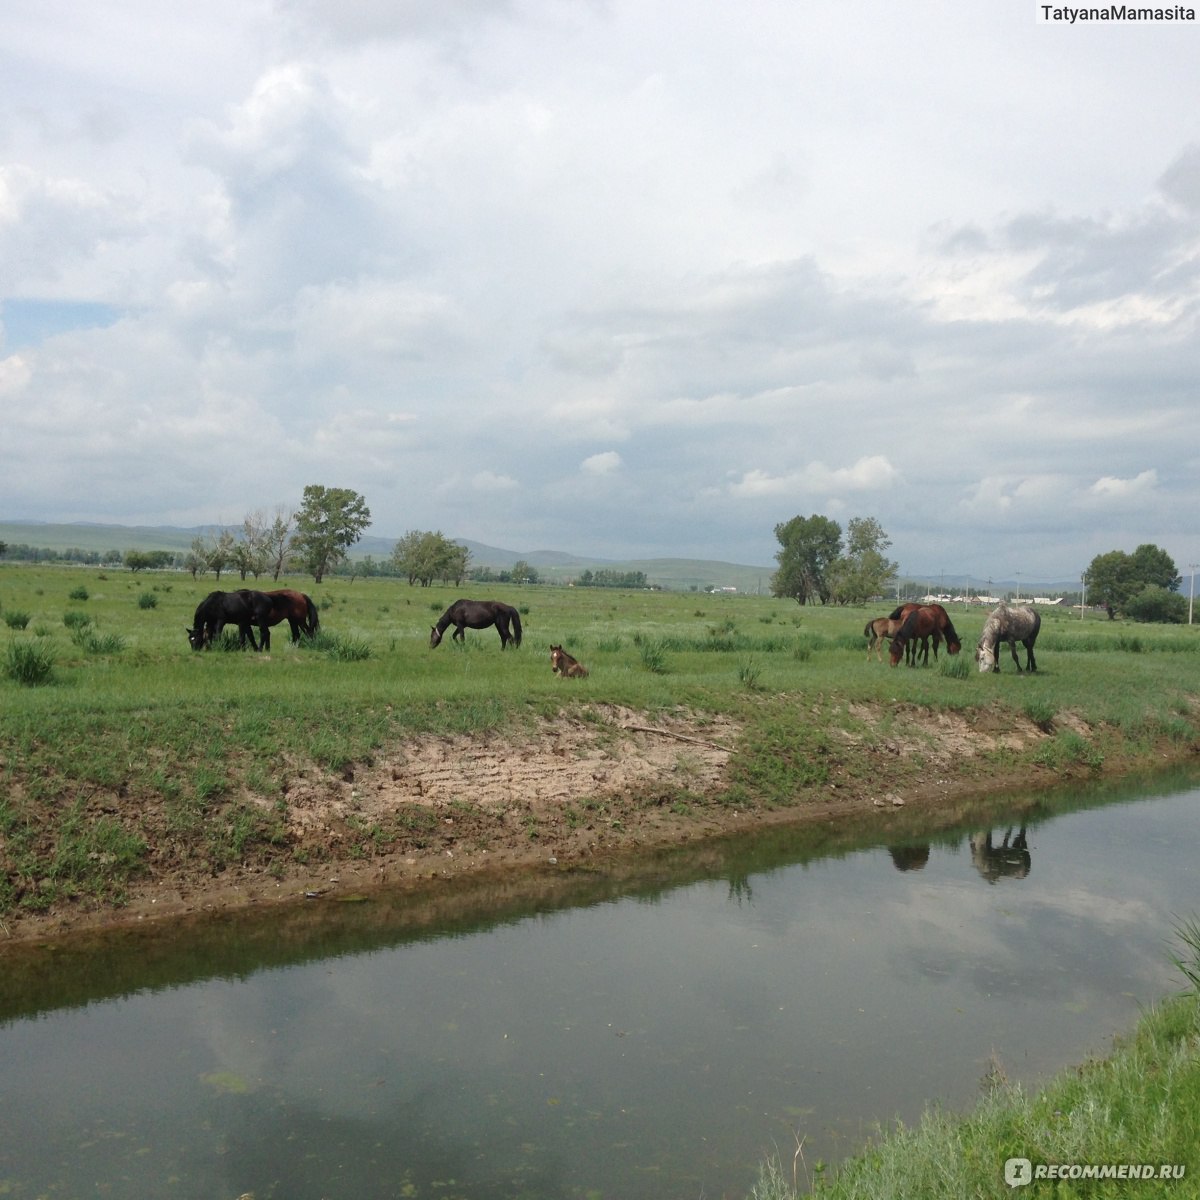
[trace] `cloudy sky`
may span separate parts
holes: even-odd
[[[797,514],[879,518],[905,573],[1074,578],[1096,553],[1154,541],[1185,565],[1200,558],[1197,411],[1200,376],[1200,24],[1039,24],[1034,0],[907,4],[862,0],[222,0],[187,6],[150,0],[17,0],[0,9],[0,518],[195,525],[296,506],[309,482],[363,493],[381,537],[427,528],[524,552],[549,548],[612,558],[683,556],[772,564],[775,525]]]

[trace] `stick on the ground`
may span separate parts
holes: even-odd
[[[650,733],[697,745],[703,746],[726,753],[733,753],[730,748],[705,740],[658,728],[640,725],[625,725],[621,727],[629,731]]]

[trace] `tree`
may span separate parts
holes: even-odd
[[[539,580],[539,574],[536,568],[524,560],[517,560],[510,571],[511,582],[518,584],[537,584]]]
[[[136,573],[141,570],[148,569],[151,565],[150,555],[145,552],[136,550],[129,550],[123,557],[124,565],[128,567],[132,572]]]
[[[267,567],[272,570],[274,580],[277,581],[286,561],[290,543],[292,523],[295,519],[295,513],[289,512],[283,505],[276,508],[276,515],[270,528],[263,531],[263,542]]]
[[[898,571],[898,564],[887,559],[884,552],[890,547],[891,541],[876,518],[852,518],[848,523],[845,553],[835,561],[830,571],[830,590],[832,598],[840,604],[860,603],[886,590]]]
[[[771,580],[772,595],[793,598],[801,605],[818,598],[823,604],[830,598],[828,572],[841,553],[842,531],[838,523],[828,518],[814,514],[808,518],[798,516],[776,526],[774,532],[782,548],[775,554],[779,565]]]
[[[1172,591],[1177,590],[1181,581],[1174,563],[1168,554],[1153,544],[1143,544],[1131,555],[1117,549],[1095,557],[1085,572],[1084,579],[1092,602],[1103,605],[1112,620],[1118,611],[1125,612],[1131,600],[1148,587],[1157,587]]]
[[[290,542],[290,549],[314,577],[316,583],[321,583],[326,572],[345,558],[348,548],[360,539],[372,519],[364,497],[350,489],[325,487],[321,485],[307,485],[304,490],[302,506],[295,516],[295,531]]]
[[[417,583],[427,587],[437,578],[459,584],[466,574],[469,557],[469,550],[445,537],[440,531],[409,531],[395,545],[392,555],[392,563],[395,570],[408,578],[410,585]]]

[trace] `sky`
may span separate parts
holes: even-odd
[[[344,0],[18,1],[0,7],[0,519],[194,526],[298,507],[306,484],[351,488],[366,497],[376,537],[428,529],[521,552],[549,549],[611,559],[682,557],[773,565],[777,525],[797,515],[877,518],[904,574],[1073,580],[1098,553],[1156,543],[1185,569],[1200,558],[1197,387],[1200,382],[1200,23],[1042,22],[1033,0],[898,5],[882,0]]]

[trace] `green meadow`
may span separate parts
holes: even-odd
[[[1024,753],[1051,771],[1100,771],[1119,762],[1183,752],[1197,743],[1200,629],[1111,623],[1100,613],[1044,612],[1036,676],[1018,675],[1005,649],[999,676],[978,674],[971,654],[986,612],[952,611],[965,652],[913,670],[867,660],[863,625],[890,607],[824,609],[748,595],[485,585],[424,589],[393,580],[288,578],[258,587],[291,586],[310,593],[319,606],[322,634],[311,644],[291,645],[286,624],[273,628],[271,653],[190,650],[185,631],[207,592],[244,586],[236,576],[211,576],[0,564],[0,829],[5,867],[0,883],[0,915],[18,905],[40,908],[77,894],[119,904],[127,881],[178,854],[201,854],[215,872],[234,862],[276,862],[288,852],[284,830],[289,779],[343,774],[416,733],[533,732],[539,719],[570,709],[593,719],[598,705],[622,705],[650,716],[670,710],[735,717],[742,731],[729,764],[726,792],[703,803],[801,807],[832,778],[867,777],[876,767],[846,758],[841,730],[868,748],[915,712],[957,711],[984,717],[994,729],[1011,720],[1032,721],[1050,735]],[[429,629],[449,603],[462,594],[505,600],[522,613],[523,646],[502,652],[495,630],[467,631],[466,642],[429,649]],[[585,680],[562,680],[550,673],[549,644],[561,643],[591,671]],[[169,845],[151,844],[138,813],[151,799],[168,813]],[[999,779],[1022,755],[998,748],[986,766]],[[895,767],[898,783],[920,782],[920,757]]]

